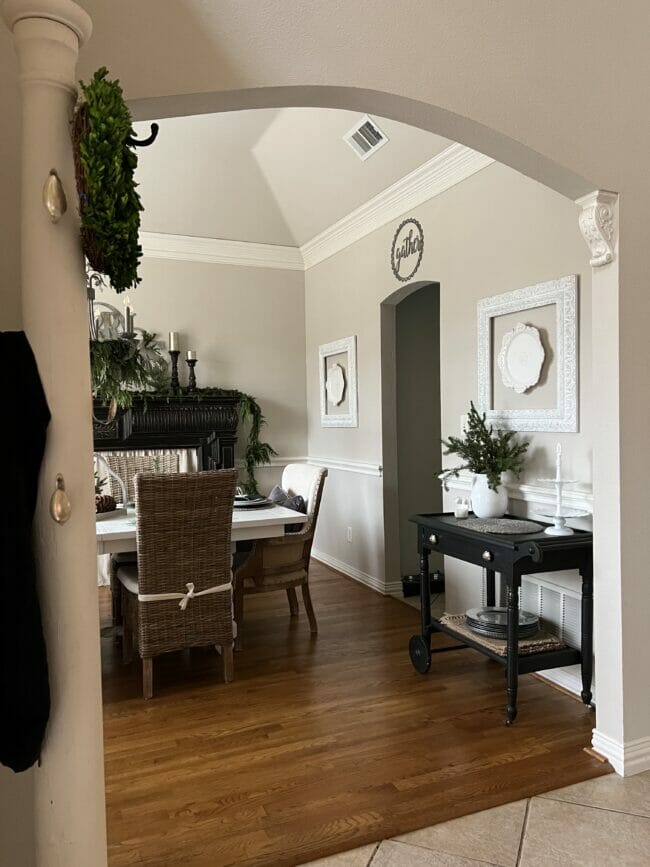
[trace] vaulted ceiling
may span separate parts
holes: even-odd
[[[160,120],[160,135],[153,146],[139,151],[138,181],[145,210],[141,220],[144,231],[292,246],[300,246],[448,147],[448,141],[430,133],[388,119],[373,118],[390,141],[363,162],[342,138],[362,116],[355,112],[314,108],[288,108],[277,110],[240,111]],[[139,136],[147,136],[149,124],[137,123],[136,130]]]

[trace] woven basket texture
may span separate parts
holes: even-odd
[[[139,594],[184,593],[188,582],[192,582],[197,592],[231,581],[231,538],[232,516],[237,470],[220,470],[200,473],[155,474],[139,473],[135,481],[138,571]],[[233,641],[232,590],[191,598],[185,610],[181,610],[178,600],[162,600],[139,602],[134,594],[125,592],[125,615],[138,642],[140,657],[149,657],[184,648],[228,643]]]

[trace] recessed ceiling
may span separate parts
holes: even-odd
[[[163,119],[155,145],[139,151],[138,181],[144,206],[141,225],[145,231],[293,246],[300,246],[446,148],[451,143],[435,135],[385,118],[374,118],[390,141],[369,159],[362,162],[342,138],[362,116],[355,112],[315,108],[289,108],[277,110],[256,110]],[[149,123],[135,124],[139,137],[148,134]]]

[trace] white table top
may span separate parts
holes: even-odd
[[[232,533],[231,538],[233,542],[283,536],[285,524],[302,524],[308,520],[308,516],[281,506],[276,505],[252,509],[238,509],[233,511]],[[136,533],[135,510],[130,508],[127,515],[118,515],[114,517],[106,517],[96,522],[97,554],[126,552],[136,550]]]

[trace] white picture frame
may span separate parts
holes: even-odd
[[[357,359],[357,340],[356,335],[319,346],[319,375],[321,427],[358,427]],[[336,388],[329,389],[332,399],[328,399],[328,361],[332,362],[332,369],[336,369]],[[341,394],[340,381],[341,374],[344,379],[344,388]],[[336,410],[341,405],[341,411]]]
[[[538,432],[578,432],[578,275],[569,275],[480,300],[477,305],[478,409],[485,413],[487,422],[497,429]],[[501,409],[493,405],[495,369],[495,347],[493,343],[493,322],[497,317],[512,314],[525,314],[522,319],[534,319],[534,309],[555,305],[555,340],[552,349],[555,360],[556,382],[556,404],[553,408]]]

